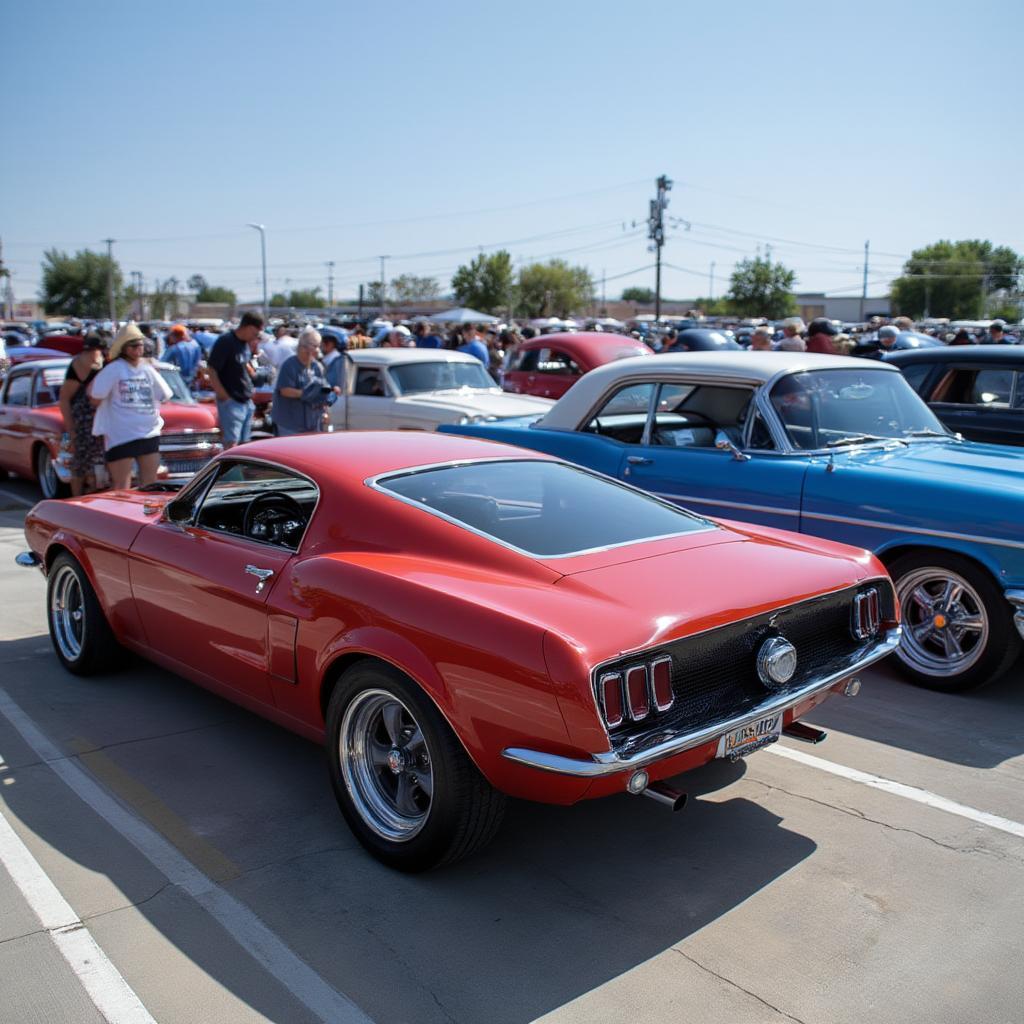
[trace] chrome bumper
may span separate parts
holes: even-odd
[[[590,760],[575,759],[524,748],[507,748],[501,753],[507,759],[539,770],[578,777],[592,778],[640,768],[698,747],[727,733],[780,711],[786,711],[807,699],[829,688],[890,654],[900,645],[901,628],[897,626],[889,631],[868,653],[847,663],[839,670],[809,683],[800,689],[765,702],[752,712],[668,739],[652,747],[624,757],[614,751],[592,754]],[[1024,603],[1024,591],[1020,596]]]
[[[1013,620],[1019,634],[1024,638],[1024,590],[1010,590],[1005,593],[1005,597],[1015,608]]]

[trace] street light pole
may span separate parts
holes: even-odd
[[[380,302],[381,308],[380,313],[382,320],[386,312],[386,282],[385,263],[390,257],[386,255],[379,256],[381,265],[380,282]]]
[[[112,249],[115,239],[109,238],[104,240],[107,246],[108,266],[107,287],[108,285],[108,302],[109,312],[113,330],[117,332],[117,319],[114,298],[114,269]]]
[[[334,302],[334,271],[335,261],[326,261],[326,266],[328,269],[328,307],[329,311],[333,312]]]
[[[260,233],[261,249],[262,281],[262,312],[265,324],[268,318],[267,266],[266,253],[266,230],[264,224],[248,223],[247,226],[254,228]]]
[[[664,211],[668,204],[667,192],[672,188],[672,182],[665,174],[656,179],[657,194],[656,198],[650,201],[648,224],[649,228],[649,239],[653,242],[656,256],[655,311],[655,323],[660,322],[661,298],[661,250],[665,242],[664,225]]]

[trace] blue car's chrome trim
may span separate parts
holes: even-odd
[[[524,748],[506,748],[502,753],[506,759],[543,771],[577,777],[594,778],[640,768],[679,754],[714,740],[722,735],[778,712],[788,710],[806,699],[826,690],[891,653],[900,645],[901,628],[897,626],[887,631],[884,637],[865,654],[850,661],[828,676],[814,680],[798,690],[766,701],[754,711],[667,739],[649,748],[624,757],[613,751],[594,754],[587,761]]]
[[[1010,590],[1005,593],[1005,598],[1015,607],[1014,618],[1014,623],[1021,637],[1024,638],[1024,590]]]
[[[795,510],[787,508],[736,502],[694,495],[653,492],[662,498],[676,502],[707,505],[793,517],[801,517],[883,530],[891,534],[903,532],[927,536],[1020,549],[1024,549],[1024,541],[1020,541],[911,526],[892,522],[883,522],[829,514]]]

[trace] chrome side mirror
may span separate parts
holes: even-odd
[[[191,522],[192,514],[192,508],[190,504],[176,500],[167,503],[164,507],[163,517],[165,521],[178,526],[186,526]]]
[[[720,450],[727,450],[732,452],[733,459],[736,461],[749,461],[751,456],[743,452],[724,434],[720,434],[715,443],[715,447]]]

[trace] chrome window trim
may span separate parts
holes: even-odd
[[[183,494],[188,493],[194,484],[202,493],[198,499],[197,512],[187,524],[171,524],[178,527],[187,525],[194,529],[200,529],[220,537],[229,537],[270,548],[276,551],[288,551],[294,556],[298,555],[305,540],[320,504],[322,493],[318,483],[310,476],[294,468],[268,459],[248,456],[213,458],[208,465],[195,476],[189,486],[183,489],[168,505],[181,498]],[[220,474],[221,467],[233,465],[238,463],[244,463],[268,467],[282,471],[289,475],[309,482],[316,492],[316,498],[302,535],[294,549],[286,546],[196,525],[197,517],[207,499],[209,491]],[[168,522],[167,518],[161,517],[160,522]],[[209,481],[203,478],[208,475]]]
[[[725,734],[774,714],[784,712],[813,696],[828,689],[893,652],[900,643],[901,628],[897,626],[891,629],[861,657],[847,663],[839,670],[809,683],[800,689],[765,702],[754,711],[705,727],[695,732],[669,738],[651,748],[623,757],[613,751],[591,754],[588,760],[572,758],[526,748],[510,747],[502,750],[502,756],[513,762],[542,771],[582,778],[595,778],[638,769],[703,745]]]
[[[546,562],[578,557],[661,540],[690,536],[722,529],[716,524],[653,493],[592,469],[557,459],[541,459],[519,456],[492,456],[484,458],[473,458],[454,460],[389,471],[366,478],[364,484],[379,493],[436,517],[500,546],[538,562]],[[629,490],[648,499],[652,499],[676,512],[681,512],[700,525],[688,530],[646,537],[559,554],[544,555],[526,550],[476,528],[441,511],[397,493],[382,485],[387,479],[414,475],[446,468],[507,462],[548,463],[563,466]]]

